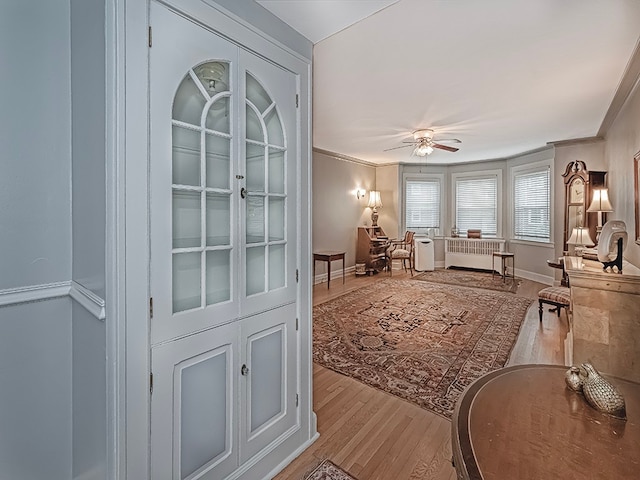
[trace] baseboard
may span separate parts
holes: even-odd
[[[328,281],[328,273],[324,273],[315,276],[313,280],[314,280],[313,285],[325,283]],[[334,282],[337,279],[341,280],[343,269],[331,270],[331,278]],[[345,277],[349,275],[355,275],[355,266],[351,266],[344,269]]]

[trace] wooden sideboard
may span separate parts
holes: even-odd
[[[584,259],[580,257],[565,257],[564,262],[571,290],[571,304],[570,329],[565,347],[566,365],[576,365],[590,360],[599,371],[618,377],[640,382],[640,269],[624,261],[622,273],[604,272],[600,262]]]
[[[356,251],[356,264],[364,264],[366,273],[372,274],[381,270],[386,266],[386,250],[389,246],[389,240],[384,231],[380,226],[370,227],[358,227]]]

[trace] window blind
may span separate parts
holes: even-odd
[[[538,171],[516,174],[514,178],[514,237],[522,239],[527,239],[535,241],[550,241],[550,171],[548,167]]]
[[[480,229],[483,236],[491,236],[495,237],[497,234],[497,176],[463,179],[456,180],[456,226],[461,233],[465,234],[468,229]]]
[[[405,222],[406,228],[415,230],[435,228],[440,229],[440,182],[437,180],[407,180],[405,190]]]

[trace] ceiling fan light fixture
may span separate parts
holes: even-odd
[[[416,151],[416,155],[422,157],[426,156],[432,153],[433,149],[427,142],[423,142],[417,147]]]
[[[413,132],[413,135],[414,141],[419,141],[427,139],[430,140],[433,138],[434,133],[432,129],[420,129],[422,130],[417,130]]]

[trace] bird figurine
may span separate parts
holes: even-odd
[[[600,375],[593,365],[589,363],[582,363],[582,368],[587,374],[582,380],[582,393],[589,404],[595,409],[618,418],[626,419],[626,410],[624,398],[617,388]]]
[[[570,389],[579,393],[582,393],[583,384],[583,380],[580,374],[580,368],[575,366],[571,366],[569,370],[566,371],[565,376],[565,380],[566,384]]]

